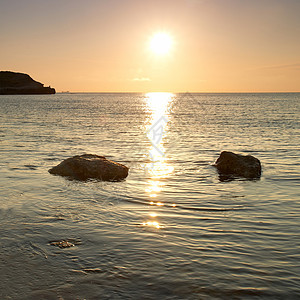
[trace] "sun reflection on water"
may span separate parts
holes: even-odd
[[[146,120],[147,134],[148,138],[151,143],[148,151],[149,159],[145,166],[145,169],[149,177],[145,191],[150,199],[158,198],[156,201],[150,200],[149,205],[157,207],[164,207],[165,203],[158,201],[160,192],[161,193],[166,182],[166,178],[175,170],[166,160],[166,150],[164,146],[164,138],[168,130],[168,123],[170,116],[170,110],[174,98],[174,94],[168,93],[148,93],[145,98],[148,110],[151,114],[148,120]],[[149,215],[152,219],[143,222],[142,226],[152,227],[158,229],[162,228],[162,226],[155,218],[157,217],[157,213],[151,212]],[[175,204],[170,205],[166,204],[167,207],[175,207]]]
[[[151,113],[147,134],[151,144],[149,151],[149,155],[150,159],[146,165],[146,169],[150,177],[148,181],[148,185],[145,191],[151,198],[155,198],[162,191],[164,183],[162,180],[166,178],[173,172],[174,168],[167,163],[165,154],[166,150],[164,147],[163,142],[164,136],[166,135],[168,128],[169,114],[172,104],[174,98],[174,94],[170,93],[148,93],[145,98],[146,102],[148,108]]]
[[[162,116],[167,116],[169,111],[171,107],[172,102],[175,96],[175,95],[171,93],[159,92],[156,92],[152,93],[147,93],[145,96],[147,108],[148,108],[152,115],[151,117],[153,122],[154,121]]]
[[[158,229],[162,228],[161,227],[161,225],[156,221],[149,221],[145,222],[141,225],[145,226],[154,227]]]

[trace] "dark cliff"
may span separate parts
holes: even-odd
[[[7,71],[0,71],[0,94],[4,95],[15,94],[55,94],[55,89],[50,87],[44,87],[44,85],[34,80],[28,75],[23,73],[19,73]]]

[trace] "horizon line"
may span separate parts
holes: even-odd
[[[145,92],[129,91],[59,91],[61,92],[56,92],[56,94],[119,94],[125,93],[130,94],[137,94],[158,93],[163,93],[184,94],[188,94],[186,93],[195,94],[255,94],[257,93],[262,94],[263,93],[268,94],[272,94],[279,93],[277,94],[284,93],[300,93],[300,91],[245,91],[237,92],[239,91],[231,92],[226,91],[222,92],[215,92],[211,91],[207,92],[203,92],[197,91],[199,92],[191,91],[180,92],[160,91],[149,91]]]

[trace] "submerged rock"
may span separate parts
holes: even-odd
[[[66,176],[73,179],[82,180],[86,180],[91,178],[107,181],[116,181],[124,179],[128,176],[128,168],[124,165],[108,160],[104,156],[100,156],[92,154],[84,154],[69,158],[63,161],[58,165],[50,169],[48,172],[55,175]]]
[[[261,165],[260,161],[256,158],[250,155],[246,155],[246,156],[227,151],[222,151],[214,166],[216,167],[220,175],[225,177],[236,176],[245,178],[250,179],[260,178],[261,174]]]
[[[80,245],[81,243],[81,241],[80,240],[72,239],[64,239],[66,240],[61,240],[49,241],[48,243],[53,246],[56,246],[60,248],[65,248],[74,247],[76,245]]]

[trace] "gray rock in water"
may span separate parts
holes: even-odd
[[[261,165],[260,161],[256,158],[250,155],[245,156],[240,154],[236,154],[232,152],[222,151],[214,166],[216,167],[220,175],[225,177],[236,176],[245,178],[250,179],[260,178],[261,174]]]
[[[63,161],[58,165],[50,169],[49,173],[57,175],[64,176],[71,178],[71,179],[84,180],[91,178],[107,181],[118,181],[123,179],[128,176],[128,167],[123,165],[106,159],[105,157],[91,154],[84,154],[69,158]]]

